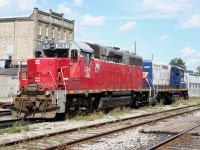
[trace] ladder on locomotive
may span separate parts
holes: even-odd
[[[150,78],[146,78],[147,84],[148,82],[149,90],[149,98],[148,96],[149,102],[153,99],[153,101],[156,97],[158,91],[153,84],[152,80]]]

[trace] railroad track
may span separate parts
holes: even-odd
[[[27,122],[28,124],[32,124],[39,123],[46,121],[47,120],[30,120],[24,119],[26,120],[23,119],[16,118],[12,119],[0,120],[0,129],[8,128],[11,127],[16,123],[20,121]]]
[[[176,134],[173,136],[165,140],[160,142],[161,143],[158,143],[155,145],[147,149],[150,150],[157,150],[155,149],[160,150],[167,149],[169,148],[170,150],[170,147],[173,143],[173,145],[172,149],[176,149],[175,146],[176,146],[175,143],[175,141],[177,145],[181,143],[182,140],[183,142],[183,139],[188,139],[189,134],[187,133],[195,129],[200,127],[200,123],[199,123],[195,125],[186,129],[180,133]],[[178,149],[182,147],[178,146],[177,149],[178,147]],[[179,141],[179,142],[176,141],[180,140]],[[192,148],[191,146],[190,148]]]
[[[13,105],[11,102],[0,102],[0,108],[6,109]]]
[[[193,112],[194,111],[200,110],[200,106],[194,105],[192,106],[191,106],[169,110],[164,111],[155,113],[147,114],[139,116],[131,117],[123,119],[101,123],[96,124],[73,129],[65,130],[60,131],[28,138],[19,140],[12,141],[5,143],[1,144],[0,146],[4,146],[4,148],[23,149],[57,149],[55,148],[61,149],[65,149],[69,147],[74,146],[83,142],[85,142],[111,134],[119,132],[130,129],[147,124],[154,123],[158,121],[177,116],[182,114],[189,113]]]
[[[13,126],[13,124],[21,120],[22,119],[10,119],[8,120],[0,120],[0,129],[5,128],[7,128]]]
[[[0,113],[0,118],[2,116],[11,115],[11,111],[9,110],[1,110]]]

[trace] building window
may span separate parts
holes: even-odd
[[[46,35],[48,38],[49,34],[49,28],[50,27],[46,26]]]
[[[38,46],[40,44],[42,40],[43,40],[41,35],[38,35]]]
[[[62,39],[61,36],[61,29],[58,29],[58,39]]]
[[[39,24],[39,35],[42,35],[42,26],[43,25]]]
[[[69,40],[72,40],[72,31],[70,31],[69,34]]]
[[[67,38],[66,34],[66,30],[64,30],[64,40],[68,39]]]
[[[55,37],[55,32],[54,34],[55,30],[54,32],[55,28],[53,26],[52,31],[52,39],[56,38]]]

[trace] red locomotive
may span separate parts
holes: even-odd
[[[96,44],[92,44],[83,42],[67,41],[58,41],[52,40],[42,42],[35,51],[35,58],[31,58],[27,60],[27,69],[25,73],[20,68],[19,76],[20,84],[19,90],[15,99],[13,107],[11,108],[13,116],[16,116],[22,118],[54,118],[58,114],[63,114],[82,110],[86,111],[95,110],[114,107],[124,105],[128,105],[135,106],[135,100],[140,98],[147,100],[148,96],[148,92],[145,93],[143,89],[143,77],[142,57],[126,51],[123,52],[116,47],[107,47]],[[144,94],[141,93],[142,89]]]

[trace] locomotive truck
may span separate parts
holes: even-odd
[[[168,100],[170,96],[174,94],[173,90],[177,89],[177,94],[187,95],[187,89],[183,86],[177,86],[179,79],[184,86],[184,84],[182,80],[183,72],[180,68],[175,67],[175,70],[179,70],[179,75],[177,75],[177,84],[175,81],[173,89],[165,88],[161,90],[159,86],[155,86],[154,77],[152,77],[152,72],[149,67],[144,67],[144,73],[143,70],[143,62],[142,57],[130,52],[121,50],[117,47],[111,47],[83,42],[55,40],[42,41],[35,51],[35,57],[27,59],[27,70],[24,72],[22,68],[22,63],[20,63],[19,76],[19,89],[16,96],[13,101],[13,106],[11,107],[12,115],[21,118],[53,118],[57,115],[64,115],[67,113],[85,111],[90,111],[103,109],[128,105],[132,107],[138,107],[139,104],[145,104],[161,98]],[[142,76],[145,72],[146,76]]]

